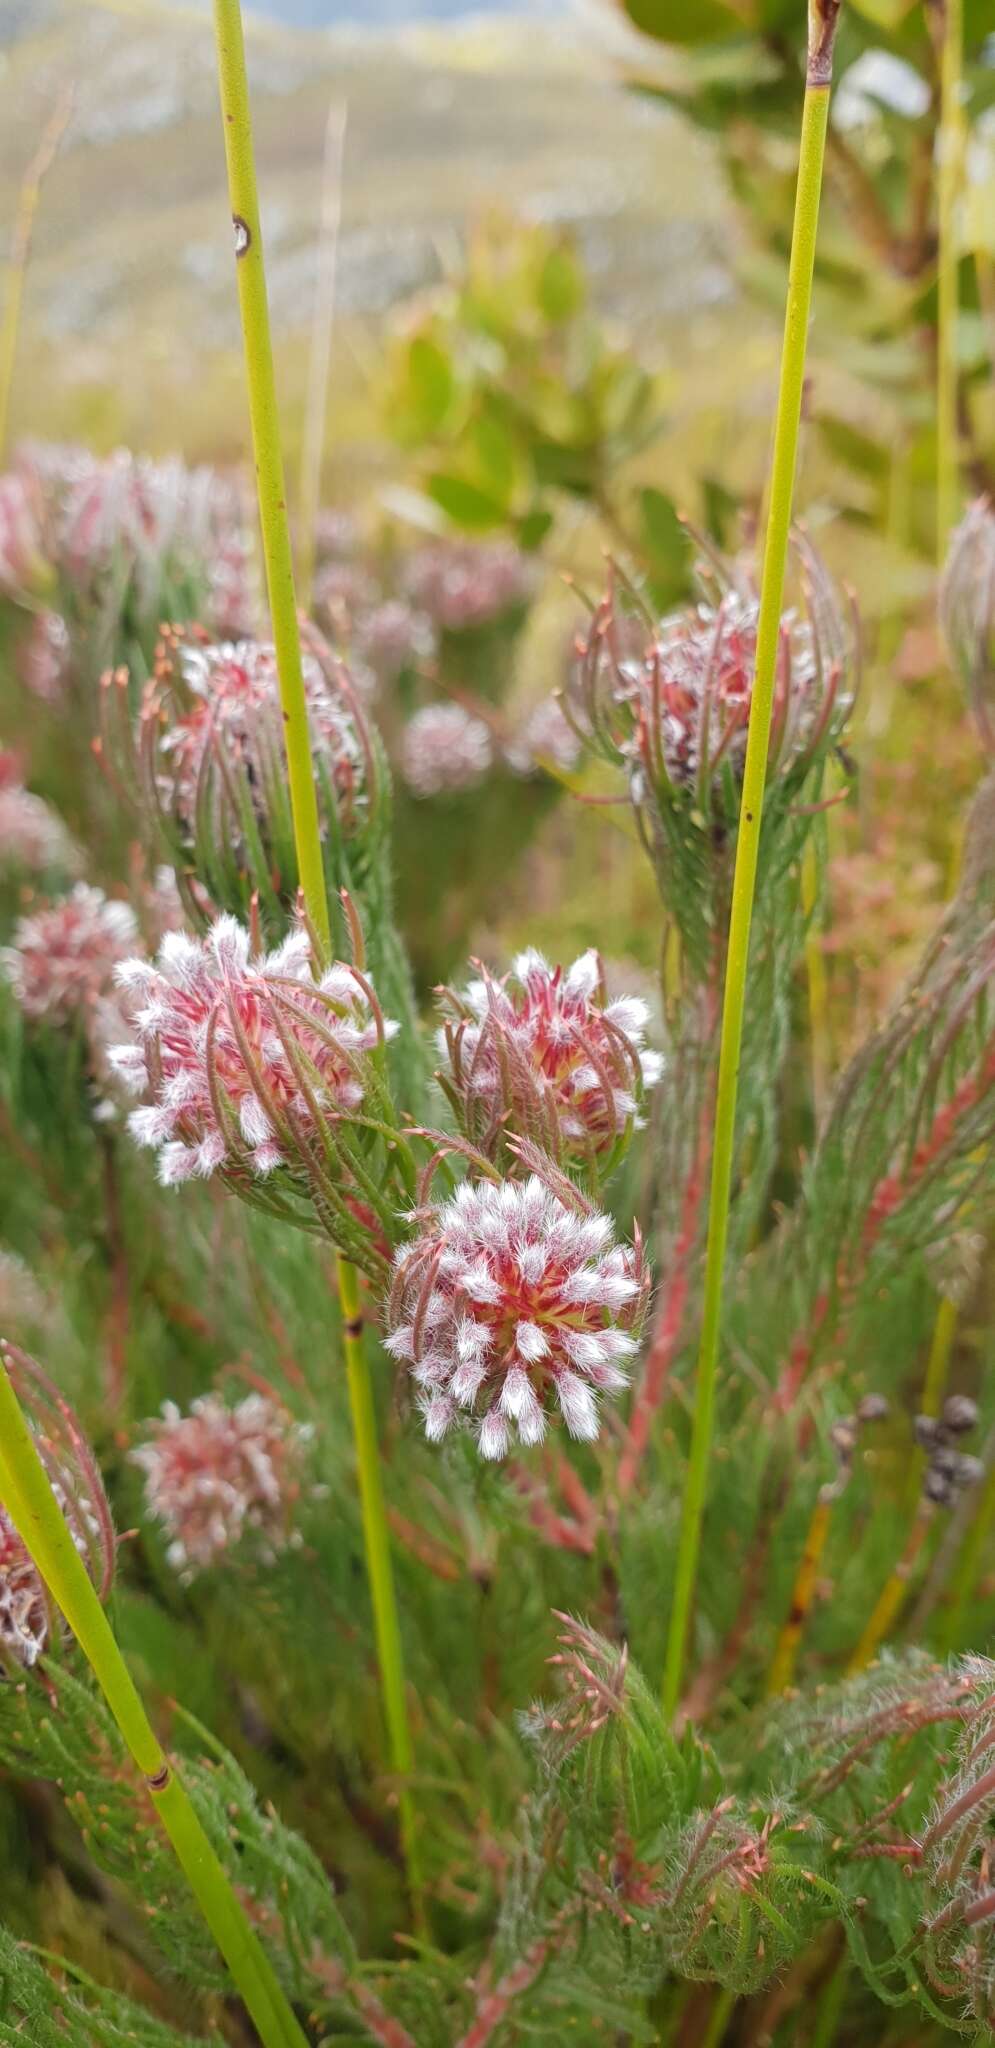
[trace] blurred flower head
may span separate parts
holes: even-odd
[[[493,753],[491,734],[486,724],[456,703],[439,703],[424,707],[409,720],[402,737],[401,764],[403,778],[414,795],[421,798],[462,793],[477,786],[485,777],[492,763]]]
[[[988,498],[980,498],[973,504],[952,537],[939,592],[940,619],[947,645],[964,678],[975,719],[985,746],[995,751],[995,512]]]
[[[42,500],[34,480],[17,469],[0,475],[0,594],[16,598],[26,596],[43,587],[49,576],[42,532]]]
[[[228,915],[217,920],[203,941],[173,931],[164,938],[155,964],[135,958],[119,968],[118,977],[136,1036],[133,1042],[112,1048],[111,1065],[132,1091],[151,1098],[129,1116],[129,1127],[136,1141],[157,1151],[159,1178],[165,1186],[221,1171],[236,1182],[285,1166],[300,1167],[311,1143],[320,1142],[320,1126],[358,1112],[370,1081],[369,1057],[395,1027],[385,1023],[367,980],[354,968],[338,962],[315,978],[310,938],[299,928],[274,952],[252,958],[250,934]]]
[[[570,1205],[536,1174],[524,1180],[463,1182],[452,1199],[416,1213],[414,1238],[396,1254],[393,1283],[385,1306],[386,1348],[407,1365],[417,1388],[428,1438],[439,1442],[459,1420],[474,1417],[479,1453],[488,1460],[504,1457],[515,1435],[526,1446],[542,1441],[553,1399],[571,1436],[593,1440],[599,1429],[597,1394],[618,1392],[624,1385],[647,1303],[649,1280],[640,1247],[616,1246],[610,1220],[580,1201]]]
[[[405,586],[408,596],[439,630],[454,633],[482,627],[505,615],[519,610],[530,602],[535,590],[535,561],[508,542],[482,542],[439,540],[414,551],[405,566]]]
[[[566,773],[576,767],[581,751],[580,737],[567,718],[557,697],[550,694],[536,705],[504,748],[505,759],[516,774],[529,775],[542,770],[547,764]]]
[[[605,1169],[616,1162],[621,1146],[640,1121],[639,1111],[644,1091],[659,1081],[661,1057],[643,1046],[648,1007],[640,998],[608,999],[599,955],[589,950],[566,969],[551,966],[532,949],[517,956],[510,973],[498,980],[485,971],[463,991],[442,990],[441,1003],[446,1020],[437,1038],[447,1066],[440,1077],[467,1138],[489,1158],[503,1157],[508,1136],[533,1138],[557,1164]]]
[[[267,1562],[294,1541],[294,1512],[301,1495],[308,1434],[275,1399],[254,1391],[231,1407],[215,1392],[198,1398],[185,1416],[173,1402],[165,1402],[161,1417],[148,1424],[149,1437],[130,1452],[131,1461],[143,1471],[147,1511],[163,1525],[168,1537],[168,1560],[186,1582],[225,1559],[237,1547],[251,1546]]]
[[[74,1544],[102,1601],[107,1598],[114,1575],[115,1543],[110,1513],[99,1472],[76,1415],[32,1358],[12,1344],[0,1340],[0,1359],[23,1409],[46,1473]],[[49,1646],[57,1620],[43,1582],[8,1512],[0,1505],[0,1663],[31,1670]]]
[[[19,920],[11,944],[0,952],[0,963],[23,1014],[34,1021],[60,1026],[80,1016],[91,1020],[111,995],[116,970],[134,948],[138,927],[129,905],[108,899],[100,890],[79,882],[68,895]]]
[[[70,643],[67,625],[60,613],[47,609],[34,612],[18,647],[17,656],[19,672],[24,685],[39,701],[48,705],[58,705],[65,700],[70,669]]]
[[[350,648],[368,668],[379,685],[390,686],[405,672],[430,659],[435,651],[435,638],[431,622],[425,614],[403,599],[389,598],[359,611],[353,622],[350,637]]]
[[[19,871],[31,875],[60,874],[68,878],[79,871],[80,853],[58,813],[43,799],[24,787],[13,757],[0,752],[0,872]]]

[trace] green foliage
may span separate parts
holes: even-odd
[[[570,238],[545,228],[516,229],[496,220],[474,233],[462,275],[425,299],[393,346],[384,396],[385,423],[417,463],[426,495],[456,528],[475,535],[507,529],[527,548],[542,543],[561,493],[607,507],[618,467],[647,444],[661,430],[653,377],[603,332],[587,304],[587,281]]]

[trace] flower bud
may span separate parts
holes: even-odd
[[[296,895],[298,878],[277,662],[273,646],[252,641],[215,644],[198,628],[163,628],[153,676],[144,693],[137,729],[132,724],[127,670],[110,671],[102,678],[102,757],[182,876],[191,872],[217,908],[245,915],[255,894],[268,930],[280,937]],[[333,894],[347,879],[372,853],[371,834],[380,792],[380,761],[346,674],[312,634],[302,667],[320,821]]]
[[[517,957],[510,973],[497,981],[485,971],[463,991],[441,990],[441,1004],[446,1020],[437,1038],[447,1065],[438,1078],[454,1107],[464,1135],[489,1158],[508,1164],[507,1138],[526,1137],[535,1140],[558,1165],[586,1169],[595,1182],[608,1176],[640,1121],[644,1091],[659,1081],[662,1058],[643,1046],[648,1007],[639,997],[608,1001],[600,958],[591,950],[566,969],[552,967],[534,950]]]
[[[396,1254],[393,1283],[385,1307],[386,1349],[410,1368],[430,1441],[440,1441],[459,1420],[472,1421],[482,1458],[503,1458],[515,1437],[529,1447],[543,1440],[553,1399],[570,1436],[587,1441],[599,1432],[597,1395],[623,1389],[645,1313],[650,1284],[639,1241],[634,1248],[614,1245],[612,1221],[580,1200],[572,1207],[536,1174],[523,1181],[462,1183],[452,1199],[416,1212],[414,1238]]]
[[[602,753],[628,768],[633,799],[658,831],[663,812],[676,803],[703,818],[735,826],[745,756],[757,653],[759,590],[750,564],[711,556],[697,567],[703,601],[654,624],[621,607],[614,588],[596,612],[571,682],[570,695],[574,718]],[[800,780],[841,729],[853,703],[855,652],[852,628],[821,560],[805,536],[795,533],[792,550],[799,602],[782,616],[778,645],[768,773]]]

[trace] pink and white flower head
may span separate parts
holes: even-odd
[[[396,1254],[393,1283],[385,1306],[386,1349],[410,1368],[430,1441],[441,1441],[456,1423],[473,1418],[480,1454],[489,1460],[503,1458],[515,1437],[529,1447],[542,1441],[554,1401],[571,1436],[588,1441],[599,1435],[598,1394],[614,1394],[624,1387],[647,1304],[649,1280],[640,1248],[615,1245],[611,1221],[582,1202],[564,1199],[537,1174],[523,1180],[463,1182],[452,1199],[416,1213],[416,1236]]]
[[[15,598],[24,597],[41,588],[51,575],[45,559],[42,532],[42,507],[40,493],[33,478],[18,469],[0,475],[0,594]]]
[[[24,1410],[42,1462],[71,1537],[101,1600],[106,1600],[114,1577],[115,1541],[110,1512],[95,1460],[76,1416],[34,1360],[11,1343],[0,1342],[0,1357]],[[6,1509],[0,1505],[0,1666],[32,1670],[48,1647],[59,1624],[41,1576]]]
[[[295,1422],[276,1400],[254,1391],[231,1407],[215,1392],[198,1398],[185,1416],[172,1401],[164,1404],[161,1418],[151,1422],[149,1439],[132,1450],[129,1458],[145,1474],[145,1498],[149,1513],[162,1523],[168,1536],[168,1560],[186,1582],[225,1559],[235,1548],[251,1542],[257,1556],[268,1562],[295,1540],[294,1511],[301,1494],[308,1430]]]
[[[558,1165],[604,1168],[616,1163],[620,1147],[639,1124],[643,1093],[659,1081],[663,1060],[643,1044],[649,1007],[639,997],[608,998],[600,956],[592,950],[579,957],[569,969],[550,966],[538,951],[530,950],[518,955],[509,974],[497,980],[485,971],[462,992],[442,990],[441,1002],[446,1018],[437,1039],[447,1065],[440,1078],[467,1138],[490,1158],[503,1157],[508,1137],[526,1137],[538,1143]]]
[[[352,967],[337,962],[314,979],[310,937],[297,928],[275,952],[252,958],[250,935],[233,917],[223,916],[202,940],[172,931],[163,940],[155,964],[135,958],[117,971],[137,1039],[110,1050],[111,1067],[135,1093],[147,1093],[151,1101],[131,1113],[128,1124],[135,1141],[158,1152],[158,1176],[165,1186],[221,1171],[237,1182],[286,1166],[299,1168],[309,1143],[321,1144],[317,1122],[341,1120],[359,1111],[370,1080],[370,1056],[397,1027],[384,1022],[367,979]]]
[[[0,752],[0,871],[14,870],[33,875],[58,874],[68,877],[79,871],[80,854],[58,813],[42,798],[24,788],[12,756]]]
[[[535,567],[532,559],[507,542],[437,541],[413,552],[406,567],[405,582],[408,595],[441,631],[455,633],[485,626],[498,618],[526,606],[535,590]]]
[[[940,619],[947,645],[965,680],[977,725],[986,748],[995,749],[995,511],[989,498],[980,498],[972,505],[953,535],[939,593]]]
[[[130,906],[107,898],[100,890],[79,882],[67,896],[19,920],[11,945],[0,952],[0,963],[23,1014],[32,1020],[58,1026],[81,1016],[92,1022],[111,995],[116,971],[136,944],[137,925]]]
[[[493,757],[491,734],[486,724],[457,703],[430,704],[417,712],[409,721],[402,736],[401,767],[404,779],[413,794],[420,798],[459,794],[478,786],[490,769]]]
[[[195,629],[165,630],[157,654],[155,674],[143,710],[143,723],[153,727],[158,743],[160,796],[186,833],[192,833],[199,810],[207,803],[217,833],[241,836],[238,805],[231,794],[236,781],[245,786],[245,795],[262,827],[265,844],[269,822],[286,810],[286,765],[278,671],[274,646],[258,642],[213,643]],[[303,670],[312,749],[317,775],[327,777],[342,832],[352,833],[365,814],[369,803],[369,749],[356,704],[342,670],[335,688],[314,654],[304,653]]]
[[[528,715],[520,728],[506,744],[504,750],[506,760],[515,773],[525,776],[541,771],[547,764],[567,774],[576,767],[581,751],[580,737],[568,720],[557,697],[550,695],[539,702]]]

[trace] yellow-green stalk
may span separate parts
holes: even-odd
[[[302,657],[273,360],[240,0],[213,0],[220,91],[263,549],[285,728],[298,871],[309,920],[326,953],[331,950],[330,927],[302,667]],[[337,1268],[344,1343],[353,1416],[362,1418],[355,1435],[370,1594],[374,1612],[384,1706],[392,1764],[403,1786],[402,1822],[409,1888],[416,1920],[422,1909],[408,1781],[413,1759],[399,1625],[368,1364],[362,1334],[358,1277],[350,1263],[340,1258]]]
[[[172,1763],[159,1743],[57,1500],[9,1378],[4,1353],[0,1365],[0,1499],[63,1617],[88,1661],[203,1914],[265,2048],[308,2048],[304,2035]]]
[[[66,92],[60,98],[43,132],[39,146],[21,185],[5,276],[2,322],[0,326],[0,460],[6,451],[10,404],[18,346],[25,283],[35,220],[43,181],[55,158],[72,111],[72,92]]]
[[[727,956],[715,1118],[702,1329],[696,1380],[689,1464],[683,1503],[663,1685],[664,1708],[672,1716],[680,1699],[685,1650],[696,1577],[713,1433],[716,1379],[721,1334],[725,1262],[734,1156],[736,1112],[751,929],[766,779],[787,552],[789,540],[835,35],[842,0],[810,0],[808,56],[782,357],[761,584],[756,659],[738,833]]]

